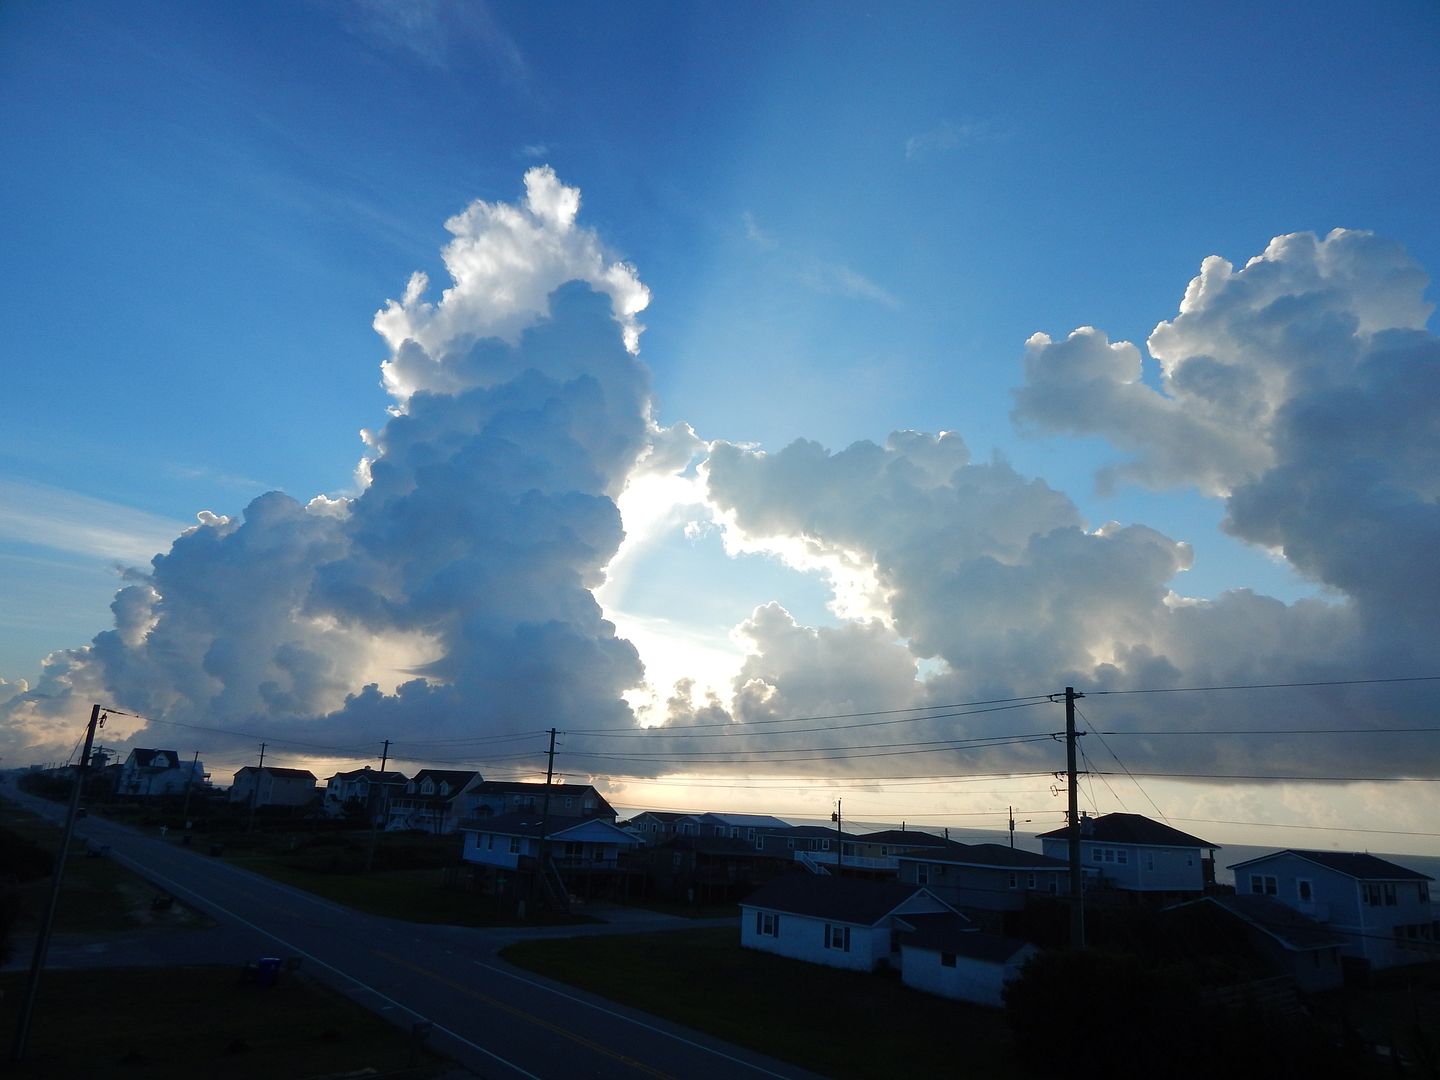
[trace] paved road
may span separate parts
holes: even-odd
[[[498,958],[498,949],[522,936],[571,937],[603,932],[635,932],[677,925],[670,919],[629,921],[617,926],[587,926],[515,931],[426,926],[366,915],[249,872],[176,844],[95,817],[80,822],[76,833],[93,842],[110,844],[110,856],[220,922],[227,949],[244,948],[241,957],[267,954],[303,956],[304,970],[398,1024],[433,1022],[430,1044],[480,1076],[497,1080],[566,1078],[684,1080],[775,1077],[814,1080],[814,1074],[515,968]],[[64,808],[25,796],[6,783],[0,792],[51,819],[63,820]],[[197,936],[191,948],[206,949],[205,931],[184,931]]]

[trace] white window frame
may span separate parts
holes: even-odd
[[[824,926],[824,936],[825,948],[846,952],[850,951],[851,943],[850,926],[827,923]]]

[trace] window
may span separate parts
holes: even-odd
[[[794,850],[795,846],[795,840],[792,836],[786,840],[787,849]]]
[[[573,797],[568,797],[568,796],[564,798],[564,808],[569,809],[573,808],[574,801]]]
[[[940,958],[941,966],[952,968],[956,967],[956,954],[949,952],[942,952]]]
[[[764,842],[763,838],[756,838],[754,842],[755,851],[764,851]]]
[[[1250,879],[1250,893],[1257,895],[1264,895],[1275,896],[1278,892],[1278,881],[1274,875],[1251,874]]]
[[[1425,903],[1430,902],[1430,894],[1428,882],[1420,882],[1418,885],[1418,898],[1420,902]]]
[[[493,850],[495,837],[494,834],[487,834],[486,841],[487,850]]]
[[[825,948],[848,952],[850,951],[850,927],[826,923],[825,928]]]
[[[1296,879],[1297,895],[1299,901],[1307,903],[1313,901],[1313,885],[1311,880],[1307,879]]]
[[[1115,861],[1119,864],[1123,865],[1128,863],[1128,851],[1125,849],[1116,849],[1115,854]]]
[[[1029,872],[1027,878],[1027,889],[1032,890],[1036,889],[1037,885],[1037,875],[1033,872]]]
[[[778,915],[773,912],[756,911],[756,934],[764,936],[778,937]]]
[[[1384,891],[1384,900],[1385,906],[1397,906],[1397,886],[1393,883],[1385,883],[1383,887]]]
[[[1103,849],[1097,848],[1093,848],[1091,853],[1092,855],[1092,861],[1099,863],[1103,861]]]
[[[1149,871],[1153,871],[1155,867],[1154,864],[1154,852],[1147,851],[1143,853],[1144,870]]]
[[[928,885],[930,882],[930,869],[929,865],[921,863],[916,865],[916,882],[920,885]]]
[[[427,778],[421,785],[420,790],[422,794],[429,795],[434,793],[434,785],[432,780]]]
[[[513,854],[519,854],[521,850],[521,839],[518,837],[511,837],[509,844],[509,852]]]
[[[831,842],[828,838],[820,840],[820,850],[829,851]]]
[[[1014,872],[1010,872],[1008,875],[1008,886],[1010,889],[1014,889],[1018,888],[1018,874]]]

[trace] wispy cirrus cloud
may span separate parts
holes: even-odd
[[[902,305],[900,299],[880,285],[843,263],[816,261],[801,272],[800,279],[815,291],[870,301],[891,309],[899,309]]]
[[[869,301],[895,310],[903,306],[901,300],[893,293],[844,262],[807,256],[787,249],[771,231],[761,225],[751,211],[746,211],[740,216],[747,241],[758,250],[787,255],[798,268],[793,273],[799,282],[814,292],[826,295],[836,295]]]
[[[960,122],[944,120],[934,127],[910,136],[905,140],[904,155],[907,161],[915,161],[952,152],[965,145],[999,138],[1001,133],[990,123],[985,121],[970,121]]]
[[[499,26],[489,6],[483,2],[451,3],[444,0],[359,0],[344,10],[344,20],[348,30],[373,44],[392,51],[409,53],[428,66],[443,71],[478,51],[505,77],[521,83],[528,77],[528,67],[518,45]]]
[[[32,482],[0,479],[0,542],[17,542],[64,552],[140,564],[147,563],[158,552],[165,551],[188,524],[68,490]]]

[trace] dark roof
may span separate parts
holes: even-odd
[[[470,790],[470,794],[533,794],[542,798],[548,788],[544,783],[512,781],[482,781]],[[580,784],[552,784],[548,786],[550,796],[573,797],[582,797],[587,794],[593,795],[597,802],[597,812],[614,816],[615,812],[608,802],[592,785]]]
[[[1082,818],[1081,836],[1084,841],[1151,846],[1215,848],[1219,846],[1138,814],[1112,813],[1093,818]],[[1072,826],[1068,825],[1059,829],[1040,834],[1038,838],[1070,838]]]
[[[772,836],[795,837],[835,838],[837,834],[835,829],[823,826],[809,825],[792,826],[787,829],[773,831],[767,834]],[[854,839],[847,834],[845,839]]]
[[[179,758],[177,752],[170,750],[133,748],[132,752],[135,759],[135,764],[139,767],[154,767],[154,758],[160,754],[167,755],[169,760],[158,767],[165,768],[178,767]]]
[[[901,946],[952,953],[972,959],[1003,964],[1030,945],[1025,941],[968,928],[966,923],[947,922],[932,916],[901,916],[903,922],[920,924],[911,932],[904,933],[901,938]]]
[[[919,893],[928,891],[919,886],[863,879],[796,873],[784,875],[769,882],[741,901],[742,905],[866,926],[873,926],[907,900]]]
[[[757,849],[753,840],[723,836],[672,836],[652,846],[654,850],[688,850],[707,855],[743,855],[755,857],[764,857],[762,852]]]
[[[449,783],[452,789],[456,791],[478,777],[479,773],[473,770],[451,770],[421,769],[413,779],[417,786],[426,778],[434,780],[437,785],[443,782]]]
[[[1275,939],[1284,947],[1293,951],[1299,951],[1340,946],[1342,942],[1340,938],[1320,923],[1272,897],[1261,895],[1213,894],[1164,909],[1169,911],[1201,904],[1212,904]]]
[[[307,778],[314,782],[317,778],[308,770],[280,767],[264,766],[263,771],[275,777],[292,778]],[[237,778],[244,773],[253,773],[260,771],[260,767],[247,765],[238,770],[235,774]]]
[[[954,844],[943,851],[906,854],[898,856],[899,860],[928,863],[940,863],[966,866],[1023,869],[1062,870],[1069,868],[1066,860],[998,844]]]
[[[940,848],[952,843],[943,837],[929,833],[899,829],[891,829],[868,834],[864,834],[848,838],[857,842],[916,848]]]
[[[313,773],[308,770],[282,767],[275,767],[265,766],[264,771],[269,772],[272,776],[288,778],[295,778],[300,779],[307,778],[313,782],[316,778]]]
[[[366,777],[378,783],[393,784],[402,784],[407,783],[409,778],[400,772],[388,770],[384,771],[377,771],[367,765],[365,768],[348,771],[338,772],[330,779],[352,779]]]
[[[1294,855],[1355,879],[1366,880],[1402,880],[1406,881],[1435,880],[1431,876],[1407,868],[1370,854],[1294,849],[1287,849],[1235,864],[1230,869],[1248,866],[1284,854]]]
[[[458,826],[463,831],[487,833],[510,836],[540,837],[542,820],[538,811],[530,810],[483,819],[473,818],[464,820]],[[614,823],[603,817],[592,816],[581,818],[551,815],[546,835],[552,838],[570,830],[598,822],[616,829]],[[640,842],[626,834],[634,843]]]

